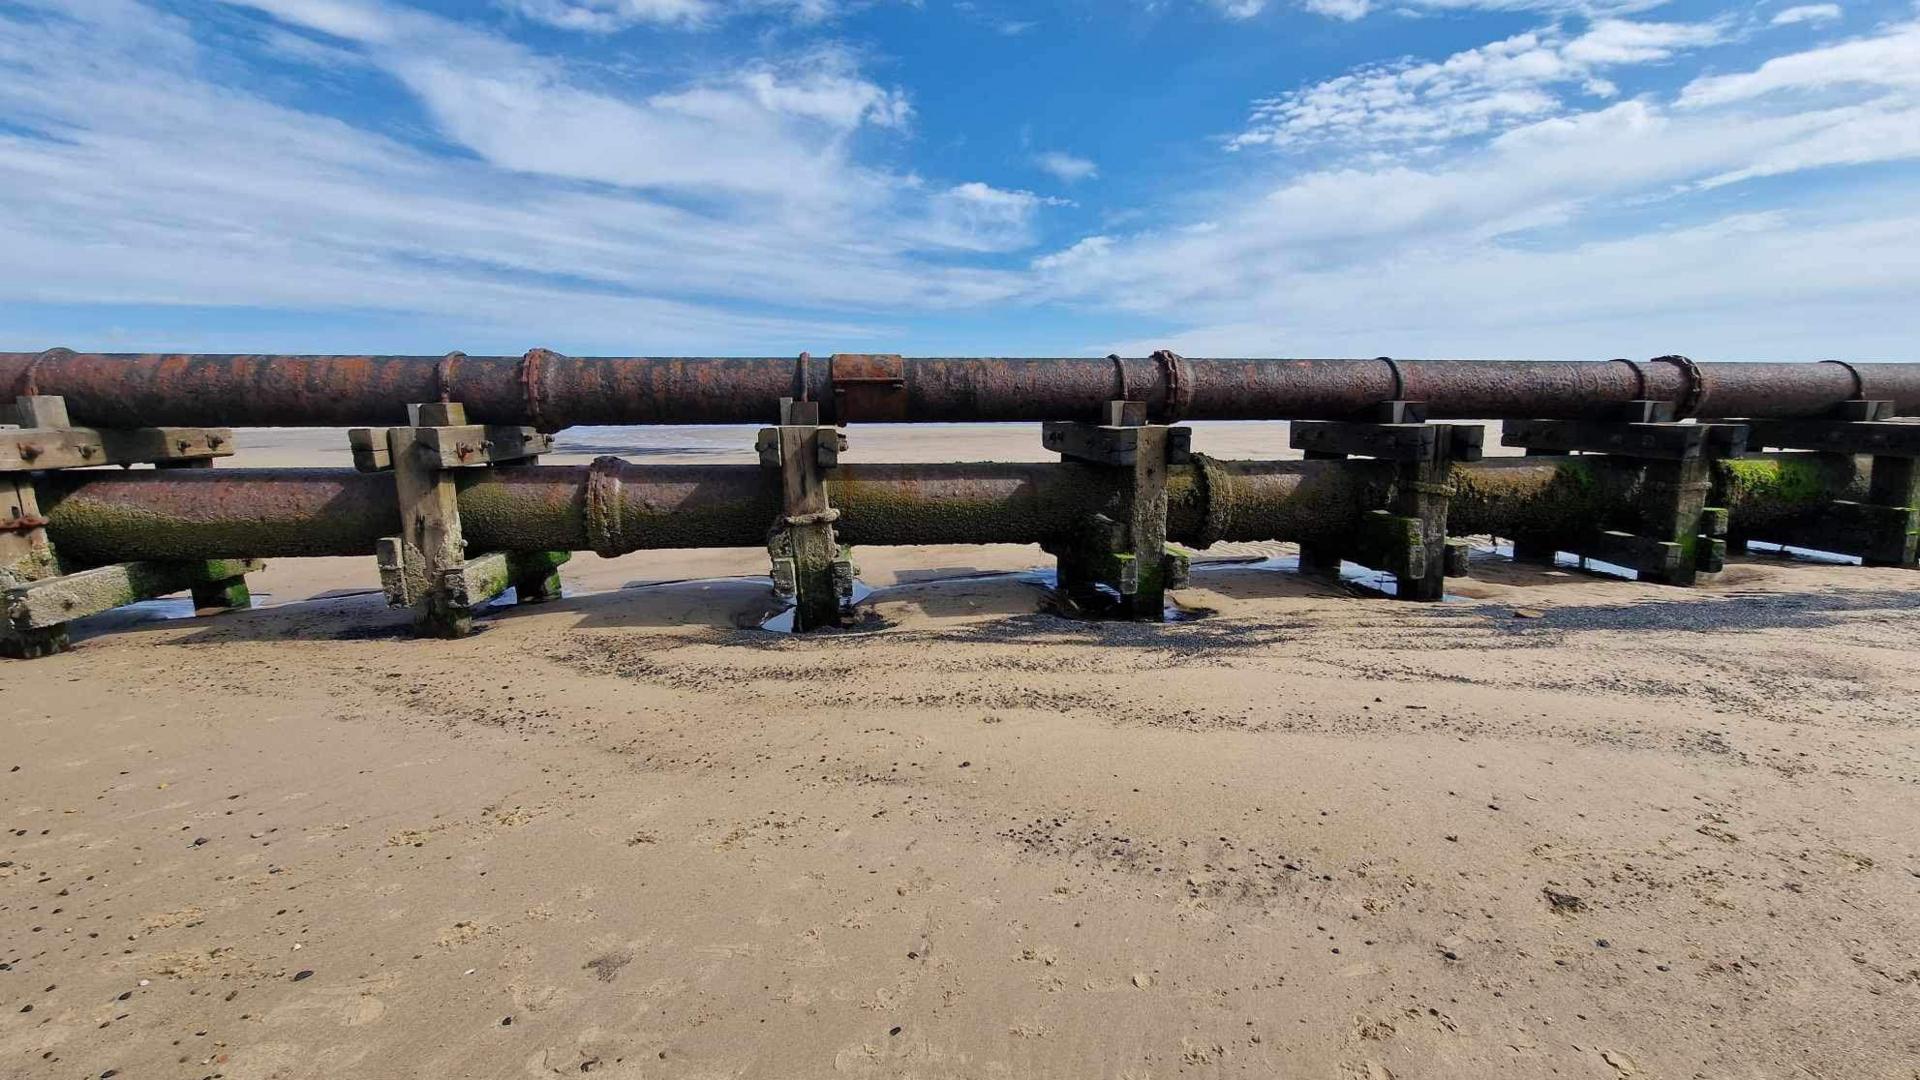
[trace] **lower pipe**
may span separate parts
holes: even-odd
[[[371,555],[379,538],[400,533],[392,476],[323,468],[49,473],[40,480],[50,539],[69,568],[123,561]],[[612,464],[599,466],[543,466],[473,470],[460,478],[459,506],[469,551],[593,550],[609,556],[633,550],[760,546],[780,510],[777,474],[754,466]],[[826,482],[842,542],[854,545],[1036,543],[1065,535],[1120,498],[1111,471],[1067,463],[841,465]],[[1168,470],[1168,538],[1200,548],[1217,541],[1339,541],[1391,495],[1394,467],[1379,461],[1222,461],[1199,458]],[[1598,457],[1493,459],[1454,466],[1449,531],[1456,535],[1572,535],[1629,523],[1643,474],[1629,463]],[[1742,527],[1809,519],[1834,498],[1859,498],[1866,485],[1864,462],[1829,454],[1759,455],[1715,466],[1716,498]]]

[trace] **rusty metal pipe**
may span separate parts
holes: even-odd
[[[163,560],[372,554],[377,539],[399,532],[392,476],[337,469],[68,472],[44,476],[42,499],[50,535],[64,560],[83,565],[141,559]],[[778,477],[756,466],[618,464],[611,468],[547,466],[477,470],[462,476],[458,504],[471,551],[596,550],[609,554],[645,549],[738,547],[762,544],[779,510]],[[827,481],[842,540],[855,545],[1034,543],[1065,535],[1120,496],[1111,472],[1070,463],[843,465]],[[1353,531],[1365,511],[1384,504],[1393,482],[1393,466],[1375,461],[1215,461],[1169,469],[1168,538],[1201,547],[1216,541],[1331,541]],[[1579,458],[1496,458],[1455,467],[1452,531],[1460,535],[1567,534],[1628,519],[1641,481],[1639,471]],[[1736,521],[1749,513],[1782,515],[1858,492],[1863,466],[1824,455],[1766,455],[1736,463],[1745,473],[1721,477]],[[1766,461],[1803,462],[1816,456],[1825,464],[1789,484],[1765,484]]]
[[[39,353],[0,353],[0,393],[62,395],[75,422],[106,427],[166,425],[333,426],[404,424],[409,403],[458,400],[476,422],[534,425],[553,430],[575,425],[772,422],[782,397],[818,400],[828,423],[1089,420],[1105,400],[1144,400],[1155,419],[1342,419],[1390,399],[1424,400],[1435,418],[1502,419],[1586,417],[1610,405],[1644,398],[1673,402],[1684,416],[1777,418],[1824,415],[1848,399],[1892,400],[1902,414],[1920,413],[1920,363],[1693,363],[1677,357],[1648,361],[1436,361],[1369,359],[1194,359],[1163,353],[1147,358],[914,358],[850,356],[810,358],[567,357],[536,349],[525,356],[355,356],[86,354],[57,349]]]

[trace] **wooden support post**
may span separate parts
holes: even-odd
[[[1847,402],[1829,418],[1782,421],[1748,421],[1755,445],[1846,456],[1872,455],[1869,489],[1865,502],[1835,500],[1816,524],[1782,533],[1749,534],[1734,524],[1742,548],[1749,539],[1858,556],[1866,565],[1915,567],[1920,529],[1920,426],[1897,421],[1892,401],[1864,400]]]
[[[190,591],[197,614],[207,615],[251,606],[245,575],[260,568],[257,562],[234,560],[131,563],[89,568],[63,575],[58,555],[47,535],[34,484],[35,473],[108,465],[152,464],[157,468],[211,467],[214,458],[233,454],[232,433],[225,429],[174,428],[90,429],[72,427],[63,397],[25,396],[16,399],[11,413],[19,427],[0,436],[0,590],[4,590],[4,616],[0,618],[0,655],[18,658],[42,656],[67,649],[69,621],[173,592]]]
[[[25,473],[0,473],[0,585],[11,585],[39,579],[54,572],[55,556],[45,529],[46,520],[41,514],[32,476]]]
[[[1607,558],[1606,552],[1595,552],[1595,557],[1636,569],[1641,580],[1677,586],[1692,586],[1701,570],[1719,570],[1724,564],[1724,540],[1705,532],[1710,463],[1704,454],[1678,460],[1647,460],[1642,496],[1636,508],[1640,520],[1632,535],[1650,543],[1637,544],[1618,553],[1626,558]]]
[[[1395,462],[1395,480],[1388,506],[1367,515],[1358,534],[1343,544],[1302,545],[1301,570],[1321,574],[1336,574],[1343,557],[1395,575],[1395,595],[1403,600],[1441,600],[1449,565],[1464,573],[1465,557],[1450,554],[1447,530],[1447,505],[1452,494],[1451,463],[1480,459],[1485,431],[1477,425],[1427,424],[1423,402],[1397,401],[1382,404],[1376,420],[1299,422],[1290,425],[1290,444],[1313,460],[1340,459],[1354,455]]]
[[[1920,555],[1920,466],[1916,466],[1916,457],[1877,455],[1872,458],[1867,504],[1884,511],[1880,516],[1882,523],[1861,557],[1867,565],[1915,567]]]
[[[1645,401],[1628,403],[1614,420],[1517,420],[1503,424],[1502,444],[1524,448],[1528,456],[1575,453],[1601,455],[1616,468],[1638,470],[1642,493],[1627,521],[1595,523],[1577,535],[1515,537],[1515,560],[1550,563],[1558,550],[1634,570],[1641,580],[1683,586],[1693,585],[1699,573],[1722,570],[1726,552],[1727,514],[1707,506],[1712,460],[1744,454],[1749,434],[1745,424],[1675,422],[1671,402]]]
[[[455,470],[508,463],[530,464],[553,444],[550,435],[526,427],[469,425],[461,403],[439,402],[408,406],[412,427],[350,429],[349,440],[356,468],[365,471],[393,471],[401,515],[403,535],[381,540],[376,550],[383,591],[390,606],[413,608],[417,634],[456,639],[473,633],[475,611],[512,587],[520,603],[541,603],[561,597],[557,568],[571,557],[569,552],[489,553],[469,559],[460,521]]]
[[[1058,589],[1063,599],[1078,609],[1096,614],[1109,612],[1142,622],[1164,620],[1167,590],[1185,585],[1190,567],[1190,552],[1166,541],[1167,465],[1191,461],[1191,429],[1145,423],[1146,408],[1143,402],[1110,401],[1102,423],[1048,422],[1043,425],[1042,445],[1061,454],[1063,459],[1110,470],[1118,482],[1116,500],[1108,512],[1096,514],[1073,535],[1056,538],[1044,546],[1056,557]]]
[[[779,426],[761,429],[756,446],[762,465],[780,472],[783,512],[770,529],[768,543],[774,592],[794,604],[794,629],[799,632],[842,624],[849,618],[855,571],[850,551],[839,546],[833,525],[839,513],[830,506],[824,482],[826,470],[836,467],[846,438],[837,428],[820,425],[819,402],[781,399]]]

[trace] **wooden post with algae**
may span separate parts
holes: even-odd
[[[356,468],[364,472],[392,472],[403,533],[379,540],[377,554],[383,590],[390,606],[412,608],[417,635],[459,639],[473,633],[475,611],[513,587],[521,603],[539,603],[560,596],[557,568],[571,556],[568,552],[487,552],[470,557],[461,524],[456,471],[506,463],[529,464],[552,445],[551,436],[530,427],[469,424],[461,403],[436,402],[409,406],[409,427],[351,429],[348,436]]]
[[[1191,461],[1191,428],[1146,423],[1146,403],[1116,399],[1107,403],[1101,423],[1050,421],[1043,423],[1043,445],[1068,461],[1098,467],[1117,484],[1113,503],[1081,520],[1066,534],[1051,538],[1042,546],[1056,557],[1058,594],[1070,607],[1093,614],[1112,612],[1128,619],[1157,622],[1165,618],[1166,591],[1186,584],[1191,555],[1186,549],[1167,543],[1168,466]]]
[[[64,651],[70,647],[70,621],[183,590],[191,594],[196,615],[209,615],[251,606],[245,575],[263,567],[258,561],[238,559],[142,561],[90,566],[64,562],[48,536],[35,477],[90,467],[151,464],[158,468],[211,467],[214,458],[234,453],[231,430],[165,427],[121,429],[78,428],[71,424],[64,400],[59,396],[26,395],[15,398],[11,418],[16,426],[0,440],[0,656],[25,660]]]
[[[1302,572],[1334,574],[1346,560],[1395,575],[1395,596],[1407,600],[1433,601],[1443,598],[1445,576],[1465,574],[1465,546],[1448,540],[1448,506],[1453,493],[1452,466],[1455,461],[1473,462],[1481,458],[1485,430],[1480,425],[1428,423],[1423,403],[1398,399],[1381,404],[1373,420],[1296,422],[1290,426],[1290,445],[1311,460],[1343,460],[1352,455],[1394,463],[1394,481],[1387,505],[1369,510],[1356,533],[1343,544],[1302,544]]]
[[[825,473],[837,467],[846,437],[835,427],[821,425],[819,402],[781,399],[778,426],[761,429],[756,445],[761,465],[780,476],[781,512],[767,533],[774,593],[793,603],[795,632],[843,624],[849,617],[856,571],[849,551],[839,544],[834,525],[840,513],[829,504]]]

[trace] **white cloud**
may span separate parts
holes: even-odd
[[[1878,206],[1867,217],[1850,221],[1792,214],[1741,215],[1546,251],[1478,245],[1463,249],[1420,247],[1388,260],[1303,272],[1216,320],[1152,338],[1090,342],[1091,348],[1135,355],[1166,347],[1190,355],[1398,356],[1536,359],[1596,359],[1612,356],[1646,357],[1681,351],[1712,359],[1818,359],[1840,354],[1863,359],[1907,360],[1920,325],[1920,310],[1905,301],[1920,284],[1920,217]]]
[[[1667,60],[1681,51],[1717,42],[1723,31],[1715,24],[1638,22],[1601,18],[1576,37],[1556,26],[1520,34],[1432,62],[1410,62],[1368,67],[1279,97],[1257,102],[1248,128],[1230,141],[1232,148],[1337,143],[1360,148],[1426,147],[1466,137],[1483,135],[1559,112],[1564,106],[1558,91],[1576,85],[1594,96],[1610,97],[1618,91],[1597,73],[1606,68]]]
[[[1208,0],[1209,3],[1227,17],[1233,19],[1246,19],[1254,17],[1263,11],[1266,5],[1266,0]]]
[[[701,24],[716,15],[714,5],[707,0],[509,0],[511,9],[528,18],[564,29],[606,33],[642,23],[673,24]]]
[[[511,9],[530,19],[564,29],[606,34],[645,24],[677,26],[693,28],[711,26],[732,17],[761,12],[777,14],[804,23],[822,22],[838,15],[842,9],[838,0],[505,0]]]
[[[1070,184],[1097,177],[1099,172],[1097,164],[1086,158],[1059,151],[1049,151],[1035,155],[1034,164],[1063,183]]]
[[[0,270],[0,299],[33,304],[206,305],[267,310],[388,312],[464,326],[463,333],[560,336],[549,344],[703,348],[873,336],[874,319],[1003,301],[1024,287],[1019,275],[967,265],[965,256],[1028,244],[1043,199],[980,185],[932,186],[852,161],[847,136],[904,120],[904,100],[843,67],[768,65],[715,75],[698,85],[630,100],[570,83],[566,72],[510,44],[410,10],[376,5],[269,0],[261,4],[304,29],[324,33],[414,91],[444,135],[474,152],[446,155],[275,103],[207,73],[243,70],[232,56],[207,55],[189,23],[129,0],[39,0],[24,17],[0,16],[0,211],[11,256]],[[854,313],[769,316],[762,310]]]
[[[1344,21],[1356,21],[1366,16],[1372,9],[1371,0],[1304,0],[1303,6],[1308,10],[1321,15]]]
[[[916,235],[931,246],[975,252],[999,252],[1017,250],[1033,244],[1033,221],[1040,208],[1056,202],[1025,191],[1002,190],[979,182],[970,182],[951,187],[936,194],[932,199],[933,212]]]
[[[647,96],[626,97],[576,84],[564,68],[511,42],[424,13],[365,0],[226,0],[264,11],[295,25],[352,41],[414,93],[444,134],[503,169],[641,188],[775,196],[794,201],[837,200],[852,190],[882,181],[850,166],[845,140],[863,126],[900,128],[911,114],[906,97],[861,78],[845,58],[828,50],[714,75],[698,83]]]
[[[1843,17],[1843,11],[1840,5],[1835,3],[1821,3],[1789,7],[1777,13],[1770,21],[1770,25],[1778,26],[1839,20]]]
[[[1729,308],[1697,323],[1767,347],[1762,325],[1781,342],[1810,340],[1807,312],[1852,304],[1914,313],[1887,319],[1872,338],[1883,344],[1920,329],[1920,308],[1896,299],[1920,291],[1920,254],[1908,249],[1920,227],[1897,183],[1870,208],[1852,201],[1802,212],[1739,213],[1701,224],[1682,221],[1623,228],[1618,222],[1646,219],[1658,202],[1760,176],[1863,163],[1920,160],[1920,100],[1910,27],[1891,27],[1875,38],[1773,59],[1746,73],[1696,80],[1672,106],[1649,97],[1533,120],[1434,158],[1367,160],[1291,174],[1278,158],[1279,179],[1217,194],[1203,217],[1132,235],[1104,232],[1034,261],[1035,273],[1057,294],[1189,325],[1193,332],[1168,339],[1199,351],[1463,350],[1510,356],[1527,339],[1545,356],[1581,334],[1608,333],[1605,345],[1653,327],[1675,333],[1705,303]],[[1331,107],[1301,132],[1378,140],[1377,113],[1406,108],[1406,84],[1389,80],[1340,98],[1365,104],[1343,120]],[[1537,78],[1563,78],[1569,43],[1522,62],[1541,47],[1475,49],[1472,71],[1522,63]],[[1675,39],[1616,33],[1586,39],[1585,59],[1663,53]],[[1771,99],[1795,88],[1825,92],[1790,109]],[[1461,132],[1467,122],[1414,125],[1426,131]],[[1604,214],[1614,219],[1601,239],[1591,222]]]
[[[1909,23],[1873,36],[1770,59],[1752,72],[1695,79],[1683,90],[1680,105],[1694,108],[1738,102],[1784,91],[1820,91],[1849,87],[1880,87],[1910,90],[1920,87],[1920,23]]]

